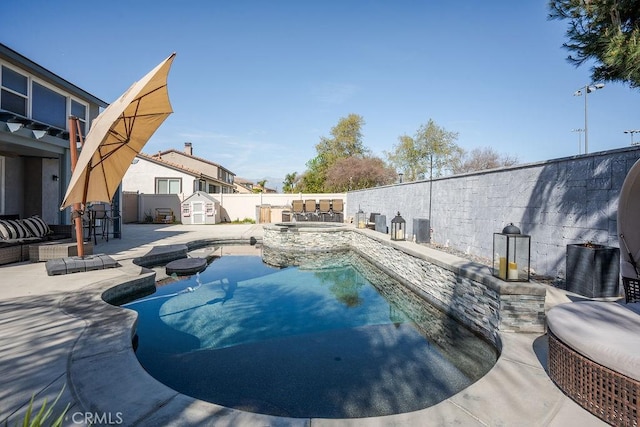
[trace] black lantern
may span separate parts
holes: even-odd
[[[493,242],[493,275],[505,281],[529,281],[530,275],[530,236],[522,234],[519,228],[511,223],[503,229],[501,233],[494,233]]]
[[[406,240],[406,222],[400,215],[399,211],[396,216],[391,220],[391,240]]]
[[[357,228],[363,229],[366,228],[366,214],[359,208],[358,212],[356,214],[356,224]]]

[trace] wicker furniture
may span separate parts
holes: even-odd
[[[0,265],[8,264],[18,262],[29,260],[30,256],[29,250],[29,246],[42,242],[53,241],[64,239],[68,239],[72,237],[72,225],[49,225],[51,233],[41,237],[32,237],[13,239],[0,239]]]
[[[549,375],[559,388],[581,406],[604,421],[613,425],[634,426],[638,425],[639,398],[640,382],[630,378],[588,359],[561,342],[550,331],[549,336]]]
[[[29,251],[28,257],[31,262],[40,262],[54,259],[70,257],[78,255],[77,250],[78,247],[77,242],[69,240],[63,240],[59,241],[51,241],[28,245]],[[93,243],[87,240],[84,244],[84,255],[93,255]]]
[[[0,265],[18,262],[23,260],[22,249],[21,245],[17,244],[16,245],[6,246],[0,246]]]
[[[549,376],[564,393],[585,409],[611,425],[637,426],[640,407],[640,356],[639,352],[640,340],[637,336],[637,332],[640,328],[640,314],[615,303],[589,301],[564,304],[552,308],[547,315],[549,344],[548,361]]]
[[[628,303],[636,302],[640,302],[640,279],[636,278],[622,277],[624,290],[625,294],[625,301]]]

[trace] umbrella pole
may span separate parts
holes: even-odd
[[[74,220],[77,244],[77,253],[79,257],[84,258],[83,232],[81,208],[82,209],[81,203],[74,203],[72,210],[72,217]],[[70,131],[69,136],[70,146],[71,168],[72,172],[74,171],[77,163],[78,155],[76,141],[76,131],[80,132],[78,120],[75,116],[69,116],[69,129]],[[82,138],[81,133],[79,138]]]

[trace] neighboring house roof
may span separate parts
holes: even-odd
[[[252,186],[255,184],[251,181],[237,176],[234,178],[234,182],[243,185],[247,185],[247,184]]]
[[[201,178],[209,180],[224,183],[217,178],[206,175],[199,171],[185,167],[182,165],[175,163],[153,156],[142,153],[138,153],[137,157],[139,157],[150,162],[164,166],[169,168],[175,170],[191,175],[197,178]]]
[[[252,192],[255,190],[261,190],[265,193],[276,193],[277,191],[268,187],[264,187],[258,184],[244,178],[238,177],[234,177],[234,183]]]
[[[249,193],[253,191],[253,189],[254,183],[250,181],[243,178],[237,177],[234,178],[234,182],[236,189],[236,191],[243,192],[243,190]]]
[[[231,171],[217,163],[211,161],[191,154],[186,153],[183,151],[175,149],[170,149],[168,150],[162,151],[152,156],[155,157],[161,157],[165,155],[171,154],[175,154],[194,159],[207,164],[224,170],[235,176]]]

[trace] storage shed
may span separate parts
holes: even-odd
[[[197,191],[183,201],[181,205],[181,218],[182,224],[215,224],[221,222],[220,217],[220,202],[210,194],[201,191]]]

